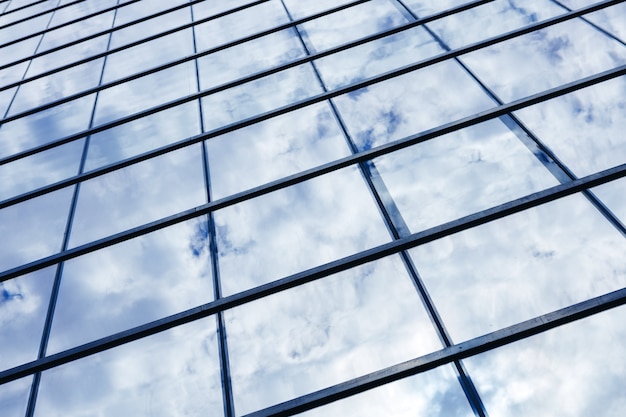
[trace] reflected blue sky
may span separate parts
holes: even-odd
[[[498,99],[508,102],[626,64],[626,8],[623,4],[516,38],[346,93],[215,137],[197,136],[441,54],[448,47],[454,49],[567,12],[555,0],[500,0],[202,97],[186,97],[409,22],[461,4],[466,1],[371,0],[344,10],[145,75],[55,107],[0,124],[0,159],[73,135],[77,140],[0,165],[0,199],[5,199],[190,138],[195,143],[0,210],[0,272],[119,233],[316,168],[494,108]],[[607,211],[604,217],[584,194],[571,196],[413,248],[403,260],[398,253],[225,311],[42,372],[34,416],[125,415],[223,415],[225,374],[231,383],[235,417],[259,410],[441,349],[444,330],[458,343],[626,286],[626,243],[619,222],[626,222],[624,179],[592,189]],[[367,161],[369,171],[354,164],[175,224],[53,266],[0,283],[0,372],[36,359],[42,339],[48,356],[212,302],[219,295],[228,297],[393,241],[388,212],[403,233],[416,233],[551,187],[571,177],[581,177],[626,163],[626,79],[621,77],[519,110],[512,117],[484,122]],[[177,32],[174,28],[248,3],[235,0],[226,2],[204,1],[0,71],[0,117],[4,118],[97,86],[99,82],[113,82],[347,2],[272,0]],[[574,397],[562,415],[620,415],[625,407],[616,388],[626,376],[617,353],[625,344],[618,320],[620,309],[467,359],[465,364],[489,415],[542,415]],[[309,415],[474,416],[454,365],[447,364],[305,413]],[[187,2],[183,0],[144,0],[2,48],[0,66]],[[0,44],[123,2],[81,2],[0,30]],[[24,415],[31,376],[0,386],[0,409],[8,415]],[[3,86],[171,29],[166,36],[9,88]],[[89,135],[83,131],[180,99],[176,106]],[[0,26],[70,0],[42,2],[19,12],[0,15]],[[591,1],[562,0],[565,6],[578,9]],[[27,3],[11,0],[6,11]],[[51,293],[56,303],[48,314]]]

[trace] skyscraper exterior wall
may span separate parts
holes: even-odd
[[[626,412],[626,178],[626,5],[623,1],[555,0],[78,0],[0,0],[0,413],[1,417],[100,416],[623,416]]]

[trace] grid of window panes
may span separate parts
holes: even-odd
[[[3,417],[62,416],[531,416],[622,416],[626,411],[626,311],[626,30],[625,1],[561,0],[0,0],[0,413]]]

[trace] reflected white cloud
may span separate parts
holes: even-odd
[[[575,19],[465,55],[460,59],[465,63],[505,101],[514,100],[625,64],[625,47],[594,29],[583,21]]]
[[[26,377],[6,384],[0,385],[0,408],[2,411],[4,417],[22,417],[25,415],[32,377]]]
[[[347,144],[327,105],[322,103],[305,108],[210,140],[206,142],[212,185],[212,198],[217,199],[299,172],[348,155],[349,151]]]
[[[0,200],[15,196],[20,194],[55,182],[77,174],[80,160],[84,145],[84,140],[79,140],[74,142],[6,164],[0,166]]]
[[[0,130],[0,156],[6,156],[47,143],[87,129],[89,125],[89,120],[93,106],[95,94],[77,100],[3,124]]]
[[[108,416],[135,415],[158,416],[182,416],[197,415],[222,416],[222,397],[216,340],[215,321],[213,316],[141,340],[46,371],[42,375],[35,416],[41,417],[80,416],[89,415]]]
[[[300,25],[310,45],[314,51],[321,51],[337,45],[394,27],[406,22],[406,20],[394,5],[387,0],[373,0],[314,20]]]
[[[88,153],[85,163],[85,170],[87,171],[134,156],[165,145],[196,135],[200,133],[199,107],[196,101],[190,102],[165,110],[150,115],[95,134],[90,137]]]
[[[587,15],[585,17],[590,21],[598,25],[603,29],[608,31],[613,35],[619,37],[622,42],[626,42],[626,27],[623,23],[626,16],[626,4],[621,3]],[[577,9],[595,3],[595,1],[589,0],[560,0],[563,4],[572,9]]]
[[[298,415],[304,417],[376,417],[380,416],[401,417],[411,417],[415,416],[426,417],[470,417],[475,416],[470,407],[451,366],[444,366],[431,371],[388,384],[363,393]]]
[[[364,150],[378,146],[460,118],[493,107],[494,103],[483,92],[462,70],[460,66],[450,61],[442,63],[395,78],[333,99],[337,106],[358,148]],[[442,80],[446,81],[442,89]],[[464,100],[458,100],[459,95]]]
[[[37,359],[40,344],[50,296],[50,292],[53,284],[56,267],[52,267],[0,283],[0,371]]]
[[[433,139],[374,160],[379,172],[410,229],[417,232],[549,187],[557,184],[556,179],[543,167],[539,161],[504,124],[496,120]]]
[[[194,221],[187,222],[168,228],[110,247],[65,263],[47,354],[60,351],[209,302],[214,298],[208,248],[206,217],[201,217]]]
[[[480,393],[483,397],[488,411],[493,416],[557,415],[569,417],[585,415],[602,416],[621,416],[626,408],[626,397],[623,392],[626,381],[626,366],[623,360],[623,352],[626,345],[626,330],[623,325],[624,307],[620,307],[567,325],[533,337],[466,360],[466,364]]]
[[[2,238],[0,242],[0,272],[60,251],[67,219],[73,187],[70,187],[0,210],[0,234]]]
[[[441,348],[441,344],[399,257],[394,256],[330,277],[227,311],[226,316],[235,403],[237,414],[243,414],[293,398]]]
[[[211,95],[202,98],[205,130],[210,130],[280,107],[322,92],[321,88],[310,65],[306,64],[277,73],[270,76]]]
[[[626,105],[626,77],[621,77],[599,85],[581,90],[522,110],[516,113],[525,124],[578,176],[585,176],[626,162],[626,118],[624,118],[624,109]]]
[[[373,200],[356,168],[348,168],[218,211],[215,215],[222,282],[224,293],[231,294],[374,246],[390,239]]]
[[[624,287],[626,283],[626,263],[623,255],[626,250],[626,240],[583,196],[575,195],[415,248],[410,252],[453,339],[460,342],[533,317]]]
[[[87,181],[81,184],[75,216],[73,221],[70,245],[72,247],[158,219],[201,204],[206,201],[202,169],[201,151],[200,145],[185,148]]]

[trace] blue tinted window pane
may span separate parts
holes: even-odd
[[[37,358],[50,297],[50,292],[53,284],[56,267],[52,267],[0,283],[0,371],[31,361]]]
[[[196,206],[205,202],[205,195],[200,147],[192,146],[119,170],[85,182],[81,186],[70,241],[70,246],[76,246],[123,231]]]
[[[213,292],[208,243],[206,218],[203,217],[165,229],[69,261],[65,264],[47,353],[56,352],[179,312],[210,301],[213,297]]]
[[[226,315],[228,340],[232,364],[234,393],[238,414],[243,414],[406,360],[441,348],[441,344],[399,257],[393,257],[362,266],[228,311]]]
[[[491,415],[524,416],[538,414],[569,416],[591,415],[604,416],[617,416],[622,414],[626,406],[626,399],[623,394],[623,387],[626,382],[626,369],[622,360],[623,351],[626,346],[626,332],[623,324],[624,306],[603,313],[469,359],[465,362]]]
[[[43,373],[35,412],[36,416],[58,416],[75,415],[79,411],[87,415],[117,416],[122,415],[141,415],[168,416],[180,414],[222,416],[221,386],[215,335],[215,318],[208,318],[180,327],[52,369]]]
[[[453,339],[460,342],[581,301],[622,288],[626,285],[626,271],[623,254],[626,249],[626,240],[613,226],[580,195],[575,195],[412,249],[411,254]]]
[[[281,277],[334,260],[388,241],[389,236],[365,184],[356,169],[349,168],[215,212],[222,284],[225,294],[230,294],[272,281]]]
[[[27,377],[1,385],[0,386],[0,410],[2,408],[3,416],[10,417],[22,417],[25,415],[32,377]]]

